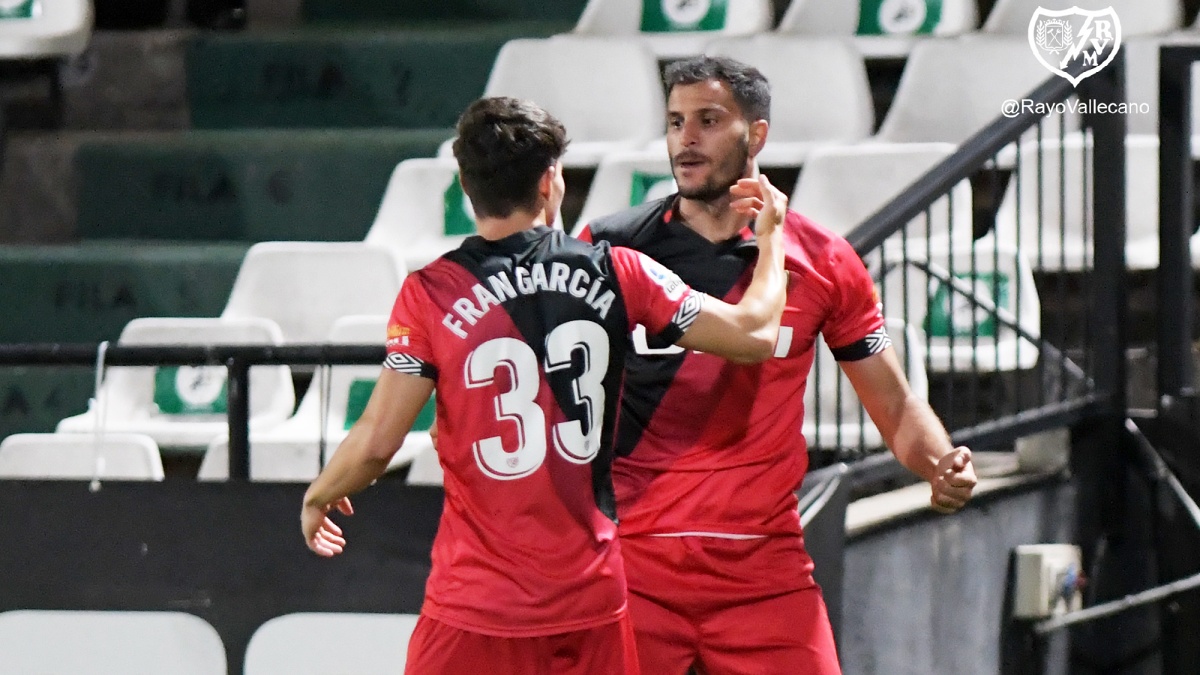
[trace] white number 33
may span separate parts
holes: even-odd
[[[506,451],[500,436],[490,436],[474,443],[473,451],[476,462],[485,474],[498,480],[512,480],[530,475],[544,463],[547,449],[547,426],[543,409],[536,400],[541,388],[541,370],[532,347],[518,339],[506,337],[488,340],[470,353],[465,364],[465,379],[468,389],[491,385],[499,368],[508,370],[511,388],[493,398],[496,420],[514,423],[518,447]],[[609,363],[609,343],[607,334],[600,325],[592,321],[576,320],[559,325],[547,335],[545,372],[549,373],[570,367],[573,353],[578,350],[582,353],[583,367],[581,374],[571,381],[575,402],[585,408],[588,423],[586,435],[581,420],[570,420],[555,424],[551,430],[555,449],[565,460],[579,464],[589,463],[598,454],[605,401],[603,382]]]

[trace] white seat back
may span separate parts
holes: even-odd
[[[875,138],[889,142],[926,142],[937,141],[959,144],[1000,116],[1004,102],[1009,99],[1021,99],[1052,75],[1032,56],[1026,38],[1008,37],[980,38],[920,41],[912,50],[897,88],[893,102]],[[1057,123],[1049,122],[1051,128],[1057,128]]]
[[[506,43],[499,52],[485,89],[485,96],[509,96],[535,101],[564,124],[572,140],[562,161],[569,166],[596,166],[603,155],[612,150],[637,148],[665,132],[665,103],[656,59],[646,46],[634,38],[594,38],[564,35],[548,39],[518,39]]]
[[[258,317],[271,319],[280,326],[285,343],[323,343],[337,318],[349,315],[390,313],[401,284],[398,262],[387,249],[358,242],[262,242],[250,248],[235,280],[228,303],[222,315],[226,318]]]
[[[297,613],[277,617],[265,623],[253,634],[247,647],[244,675],[326,675],[330,673],[354,673],[358,675],[389,675],[404,671],[409,640],[417,622],[418,615],[405,614],[326,613]],[[310,649],[313,637],[318,635],[328,644],[337,645],[337,649]]]
[[[805,414],[803,432],[810,447],[851,450],[860,449],[875,449],[883,446],[882,435],[863,407],[852,385],[841,369],[822,337],[818,337],[814,362],[807,379],[804,398]],[[924,356],[924,335],[916,328],[899,319],[889,318],[885,324],[897,356],[906,373],[912,392],[923,400],[928,399],[928,380]]]
[[[907,258],[885,257],[883,278],[878,282],[885,316],[906,316],[906,321],[922,330],[926,337],[927,369],[931,372],[1009,371],[1032,368],[1038,360],[1039,348],[1034,340],[1040,336],[1041,314],[1039,297],[1029,264],[1014,248],[978,244],[971,249],[948,250],[944,246],[926,258],[924,251],[907,251]],[[1019,336],[1014,324],[1027,334],[1028,338]]]
[[[460,245],[465,238],[475,233],[474,213],[458,179],[457,165],[453,157],[406,159],[396,167],[389,182],[376,218],[365,239],[365,243],[389,249],[408,271],[418,269]]]
[[[88,412],[60,421],[57,431],[87,434],[102,429],[114,432],[146,433],[161,447],[174,446],[204,447],[226,427],[227,372],[225,366],[163,366],[159,367],[113,367],[108,370],[96,404]],[[170,318],[148,317],[132,320],[122,331],[118,343],[126,345],[280,344],[283,334],[272,320],[255,317],[219,318]],[[255,428],[283,422],[292,412],[295,402],[290,368],[282,366],[254,366],[250,371],[250,422]]]
[[[182,612],[19,610],[0,613],[0,652],[3,656],[2,671],[8,673],[44,673],[81,675],[225,675],[227,671],[225,648],[215,629],[201,618]]]
[[[1162,33],[1180,28],[1182,21],[1182,9],[1180,0],[997,0],[981,30],[986,33],[1014,35],[1024,37],[1028,35],[1031,22],[1035,13],[1039,8],[1051,11],[1069,10],[1075,7],[1090,11],[1098,11],[1112,8],[1118,17],[1123,37]]]
[[[90,434],[50,433],[25,433],[11,435],[0,441],[0,477],[37,479],[118,480],[161,481],[165,475],[158,447],[152,438],[143,434],[114,433],[98,437]]]
[[[861,55],[850,40],[845,38],[801,38],[768,33],[748,38],[718,40],[711,43],[705,53],[730,57],[756,67],[771,82],[772,108],[780,113],[772,116],[767,144],[758,158],[760,165],[777,165],[781,162],[769,161],[774,147],[788,143],[822,144],[857,141],[871,135],[874,123],[874,109],[865,65]]]
[[[672,175],[670,161],[665,150],[614,151],[604,157],[597,169],[577,223],[576,232],[594,219],[671,194],[678,190]]]
[[[731,35],[747,35],[769,30],[773,21],[773,12],[770,0],[739,0],[688,2],[653,0],[590,0],[574,30],[575,34],[599,36],[640,36],[656,55],[663,58],[672,58],[696,54],[703,52],[705,42],[715,37]]]
[[[6,0],[0,3],[0,59],[39,59],[78,55],[86,49],[92,32],[94,18],[91,0]]]
[[[1018,248],[1034,269],[1050,271],[1081,271],[1092,267],[1091,249],[1094,238],[1094,213],[1090,202],[1092,181],[1090,166],[1092,138],[1074,134],[1063,140],[1045,139],[1040,146],[1033,141],[1022,144],[1016,174],[1011,180],[997,213],[994,236],[1001,245]],[[1149,135],[1131,135],[1126,138],[1126,238],[1127,267],[1134,269],[1155,269],[1158,265],[1158,137]],[[1085,201],[1085,183],[1089,186]]]
[[[841,2],[830,2],[826,0],[791,0],[776,30],[781,33],[830,36],[850,36],[856,33],[859,21],[860,3],[856,0]]]
[[[953,154],[956,146],[948,143],[913,143],[893,144],[871,143],[858,145],[828,147],[815,150],[806,162],[793,192],[790,207],[839,234],[844,235],[875,213],[933,167]],[[955,242],[969,243],[973,237],[972,212],[972,192],[969,182],[964,180],[954,186],[950,194],[931,205],[927,218],[921,214],[908,225],[908,237],[913,238],[947,239],[952,236]]]
[[[294,415],[282,424],[250,435],[250,479],[256,481],[293,482],[312,480],[335,451],[363,410],[381,372],[381,365],[336,365],[316,372]],[[337,319],[327,341],[332,344],[382,345],[386,339],[388,315],[352,315]],[[411,462],[414,455],[428,444],[428,425],[432,417],[432,403],[427,413],[423,411],[403,445],[393,457],[388,469],[400,468]],[[228,476],[228,438],[222,435],[210,444],[201,464],[198,476],[199,480],[226,480]],[[324,455],[321,450],[321,420],[325,420]]]

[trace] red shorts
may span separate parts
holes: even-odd
[[[656,675],[683,675],[691,665],[704,675],[752,674],[757,675],[841,675],[835,644],[821,590],[805,574],[803,583],[776,583],[773,593],[747,577],[744,571],[788,559],[788,543],[761,539],[737,540],[702,537],[637,537],[622,538],[622,548],[630,589],[629,608],[636,635],[639,660],[644,673]],[[765,576],[780,576],[780,567]],[[795,569],[793,579],[802,573]]]
[[[452,627],[424,615],[420,616],[409,642],[405,673],[411,675],[546,675],[638,675],[639,671],[631,619],[626,613],[618,621],[593,628],[545,636],[516,638],[491,636]]]

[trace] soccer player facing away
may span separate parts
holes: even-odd
[[[363,415],[306,493],[301,514],[303,536],[311,550],[326,557],[340,553],[346,543],[328,511],[353,512],[348,497],[382,474],[436,385],[439,427],[438,452],[445,476],[445,504],[432,552],[432,566],[421,616],[410,642],[406,672],[427,675],[453,674],[578,675],[635,674],[638,670],[617,533],[611,476],[612,442],[628,334],[638,323],[670,342],[745,362],[759,362],[771,356],[787,286],[779,227],[786,211],[786,197],[762,178],[732,185],[733,208],[760,223],[759,264],[740,303],[732,305],[687,288],[669,269],[630,249],[585,243],[549,226],[565,192],[560,159],[567,142],[563,125],[532,103],[509,98],[484,98],[470,105],[459,120],[454,150],[463,187],[474,207],[479,234],[406,279],[391,314],[386,363]]]
[[[691,667],[704,674],[827,675],[841,672],[828,616],[802,536],[795,494],[809,465],[802,429],[804,392],[818,334],[823,335],[889,447],[904,466],[931,484],[934,509],[956,511],[970,498],[976,480],[968,448],[954,448],[932,409],[911,392],[886,332],[871,277],[847,241],[790,210],[783,226],[786,266],[792,277],[773,358],[758,365],[735,365],[712,353],[684,352],[652,336],[633,335],[634,351],[628,355],[613,474],[630,594],[630,607],[644,673],[679,675]],[[770,101],[769,85],[758,70],[728,58],[696,57],[668,66],[667,146],[679,193],[599,219],[582,229],[582,239],[639,249],[678,273],[691,288],[732,301],[743,294],[756,269],[750,218],[730,200],[729,188],[756,174],[754,159],[767,141]],[[755,225],[761,238],[762,218]]]

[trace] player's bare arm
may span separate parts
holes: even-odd
[[[719,354],[736,363],[758,363],[770,358],[773,351],[786,298],[787,284],[782,237],[782,225],[787,209],[787,197],[760,174],[756,179],[740,179],[730,190],[732,198],[731,207],[743,215],[755,220],[756,234],[759,256],[751,282],[740,302],[733,305],[711,298],[706,299],[696,320],[678,342],[682,347]]]
[[[931,506],[939,512],[950,513],[962,508],[971,497],[977,480],[969,448],[953,446],[941,422],[928,404],[911,391],[895,350],[889,347],[882,352],[858,361],[841,362],[842,367],[871,418],[879,429],[885,441],[902,465],[932,485]]]
[[[384,368],[363,413],[320,474],[309,487],[304,497],[301,520],[304,539],[309,548],[319,555],[327,557],[341,553],[346,544],[340,529],[327,514],[334,508],[349,516],[352,512],[349,496],[364,489],[385,472],[391,458],[400,447],[434,388],[434,380]]]

